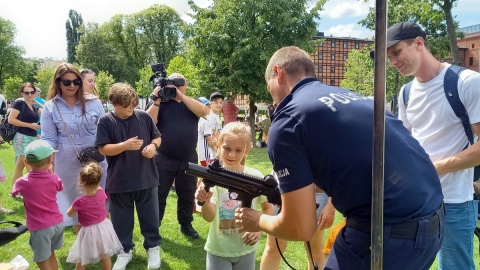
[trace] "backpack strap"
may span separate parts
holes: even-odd
[[[458,90],[458,82],[460,73],[466,68],[454,65],[451,65],[447,70],[444,77],[444,91],[448,101],[455,114],[461,121],[465,131],[465,133],[471,145],[474,143],[473,138],[473,133],[469,119],[468,114],[464,106],[459,97]],[[412,85],[413,81],[411,81],[404,85],[402,97],[403,97],[405,108],[407,107],[408,103],[410,90]]]
[[[404,85],[403,92],[403,97],[405,108],[407,108],[409,97],[410,90],[412,85],[413,81],[412,81],[408,82],[408,83]]]
[[[464,106],[459,97],[458,90],[458,85],[459,75],[465,68],[463,67],[452,65],[447,70],[444,77],[444,91],[448,101],[453,110],[455,114],[461,121],[465,131],[467,137],[471,145],[474,143],[473,138],[474,138],[472,129],[468,114]]]

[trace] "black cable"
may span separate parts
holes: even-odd
[[[290,269],[294,270],[296,269],[292,267],[285,258],[282,253],[279,246],[278,242],[278,238],[275,238],[276,243],[278,251],[279,251],[279,253],[281,256],[283,260],[290,268]]]

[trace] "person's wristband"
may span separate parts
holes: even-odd
[[[154,142],[150,143],[153,144],[155,147],[157,151],[159,147],[155,142]],[[157,104],[157,106],[158,106],[158,105]]]
[[[153,103],[153,105],[159,107],[159,104]]]

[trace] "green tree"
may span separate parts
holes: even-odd
[[[109,90],[114,83],[115,81],[112,75],[107,72],[109,71],[99,71],[96,75],[96,85],[97,89],[99,92],[99,97],[102,99],[108,99],[108,94]]]
[[[178,73],[182,73],[188,82],[187,94],[192,97],[209,96],[213,92],[211,88],[204,88],[202,92],[199,87],[200,82],[199,81],[199,77],[197,73],[197,70],[190,61],[183,56],[175,56],[169,63],[167,70],[167,74]]]
[[[31,60],[25,61],[25,69],[26,69],[24,81],[31,82],[36,84],[37,80],[36,82],[35,76],[39,69],[40,65],[40,61],[35,59]]]
[[[95,23],[89,23],[81,28],[82,37],[78,46],[77,47],[77,58],[81,66],[87,67],[93,70],[101,70],[108,71],[108,73],[112,75],[115,81],[129,81],[131,74],[135,74],[137,72],[126,59],[121,51],[110,40],[108,30],[108,26],[100,26]]]
[[[344,75],[344,78],[341,83],[341,87],[346,88],[366,96],[373,96],[374,86],[373,87],[374,77],[374,61],[370,56],[370,52],[373,48],[373,45],[365,47],[361,50],[352,50],[349,54],[345,64],[347,70]],[[413,79],[412,76],[406,77],[400,76],[396,69],[387,63],[386,96],[387,100],[393,100],[392,108],[394,113],[396,112],[396,105],[398,93],[402,85]]]
[[[10,21],[4,19],[0,17],[0,87],[1,89],[4,85],[5,78],[17,76],[21,78],[25,76],[25,72],[24,63],[22,56],[24,53],[24,49],[21,47],[16,45],[14,41],[16,29],[14,24]]]
[[[67,51],[67,60],[69,63],[73,63],[77,62],[76,53],[76,46],[78,45],[81,38],[81,34],[78,30],[83,23],[83,20],[81,14],[74,10],[69,10],[69,18],[66,22],[66,29]]]
[[[139,75],[140,79],[135,83],[135,87],[137,94],[141,97],[147,97],[152,93],[153,89],[153,84],[151,80],[150,82],[150,79],[153,73],[150,66],[145,66],[145,67],[139,70]]]
[[[47,68],[39,69],[34,77],[37,83],[34,85],[42,90],[41,95],[42,98],[46,98],[49,88],[52,82],[53,76],[54,78],[55,69],[54,67],[51,67]]]
[[[206,87],[231,90],[235,94],[245,94],[249,96],[250,104],[250,112],[252,112],[255,101],[262,101],[271,100],[266,89],[264,77],[265,68],[270,57],[278,49],[287,45],[296,45],[310,52],[314,49],[314,42],[311,38],[316,34],[317,23],[315,19],[319,19],[318,13],[323,7],[325,0],[317,1],[315,7],[308,12],[307,0],[215,0],[212,5],[206,8],[200,8],[193,0],[189,0],[189,5],[195,13],[191,15],[194,20],[192,35],[188,40],[189,49],[187,54],[194,65],[198,68],[201,79],[200,89]],[[250,125],[253,127],[254,117],[250,117],[251,121]]]
[[[354,91],[366,96],[370,96],[373,95],[374,64],[369,54],[371,47],[368,47],[361,50],[353,50],[349,53],[345,64],[346,70],[344,74],[344,78],[342,81],[340,86]]]
[[[168,63],[174,56],[180,53],[182,49],[181,42],[185,25],[176,11],[166,5],[153,5],[152,7],[131,15],[117,14],[109,21],[101,26],[97,24],[89,24],[80,30],[83,34],[77,49],[77,57],[81,65],[95,69],[109,71],[116,81],[125,81],[133,85],[140,80],[139,71],[146,66],[158,62]]]
[[[390,26],[398,22],[413,21],[422,25],[426,33],[430,48],[433,55],[443,58],[452,55],[454,63],[459,64],[460,60],[456,43],[456,38],[463,36],[458,30],[458,22],[454,21],[451,11],[456,5],[457,0],[390,0],[388,3],[388,20],[387,25]],[[375,29],[375,8],[371,8],[367,17],[358,23],[370,29]]]
[[[177,11],[170,7],[165,5],[154,5],[133,15],[133,25],[134,23],[136,33],[142,33],[142,35],[138,35],[138,45],[142,45],[142,49],[148,49],[144,52],[148,53],[144,60],[149,61],[144,64],[155,62],[162,62],[167,63],[182,50],[181,39],[183,36],[182,29],[184,29],[184,23]],[[153,57],[148,57],[149,55]]]
[[[24,82],[22,78],[15,76],[14,77],[10,77],[5,79],[3,88],[5,97],[8,99],[15,99],[21,96],[19,92],[19,86]]]

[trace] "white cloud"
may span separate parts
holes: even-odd
[[[374,36],[374,31],[369,30],[362,27],[360,25],[351,23],[351,24],[338,25],[330,27],[329,29],[325,31],[325,36],[343,37],[362,38],[360,39],[370,38]]]
[[[335,19],[342,18],[363,16],[364,17],[368,14],[369,8],[374,6],[374,0],[369,0],[367,3],[362,0],[338,0],[336,1],[329,1],[325,4],[324,9],[320,14],[323,17],[333,18]]]

